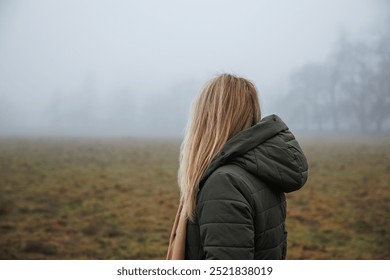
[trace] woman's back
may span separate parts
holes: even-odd
[[[287,233],[285,228],[286,208],[285,193],[299,189],[305,182],[307,178],[307,163],[298,143],[281,119],[274,115],[265,118],[256,125],[238,134],[227,142],[220,153],[210,165],[200,182],[196,205],[195,218],[193,222],[188,222],[185,255],[186,259],[284,259],[286,255],[287,241]]]
[[[274,115],[261,119],[260,107],[256,88],[252,82],[246,79],[228,74],[224,74],[210,80],[202,89],[194,102],[186,133],[181,148],[178,181],[181,192],[181,200],[172,231],[167,255],[167,259],[283,259],[286,255],[287,234],[285,228],[286,210],[285,193],[299,189],[307,180],[307,163],[297,141],[282,120]]]

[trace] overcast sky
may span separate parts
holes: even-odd
[[[379,25],[383,17],[384,1],[376,0],[310,0],[288,1],[274,0],[264,1],[246,0],[234,1],[210,0],[182,1],[178,0],[150,1],[86,1],[78,0],[56,1],[50,0],[22,1],[0,0],[0,96],[14,107],[13,112],[22,112],[37,123],[44,115],[44,109],[55,94],[66,93],[69,98],[75,98],[86,83],[92,86],[91,92],[100,98],[116,90],[128,89],[139,98],[154,94],[165,94],[176,85],[190,81],[200,85],[215,74],[226,72],[242,75],[254,81],[265,99],[282,88],[292,70],[310,61],[316,62],[324,60],[330,52],[340,34],[345,33],[354,38],[365,37]]]

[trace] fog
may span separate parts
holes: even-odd
[[[0,1],[0,135],[120,136],[182,137],[187,120],[191,101],[203,84],[214,75],[226,72],[243,76],[253,81],[258,88],[263,115],[274,113],[281,115],[290,126],[300,132],[313,133],[385,132],[390,130],[389,118],[390,92],[390,55],[389,22],[390,6],[385,0],[354,0],[244,1],[201,0],[195,1],[168,0],[164,1],[41,1]]]

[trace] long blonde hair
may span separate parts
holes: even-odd
[[[258,98],[257,91],[253,83],[246,79],[229,74],[223,74],[214,78],[207,82],[198,94],[192,106],[192,110],[180,152],[180,162],[178,174],[178,182],[180,189],[185,217],[193,221],[195,209],[197,190],[200,179],[214,158],[220,151],[226,142],[233,136],[243,130],[252,126],[260,120],[260,108]]]

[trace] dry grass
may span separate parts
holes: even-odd
[[[308,182],[301,191],[289,195],[288,224],[290,235],[289,258],[294,259],[390,259],[390,228],[389,224],[390,212],[390,139],[366,137],[358,139],[343,138],[339,139],[312,139],[303,141],[302,146],[309,160],[310,173]]]
[[[174,141],[157,141],[125,139],[9,139],[0,139],[0,259],[162,259],[165,255],[168,239],[178,200],[176,178],[179,143]],[[310,167],[309,181],[301,191],[288,195],[288,219],[289,241],[288,258],[293,259],[390,259],[390,233],[389,222],[390,189],[390,140],[384,138],[352,140],[348,139],[332,140],[305,139],[301,144],[309,159]]]

